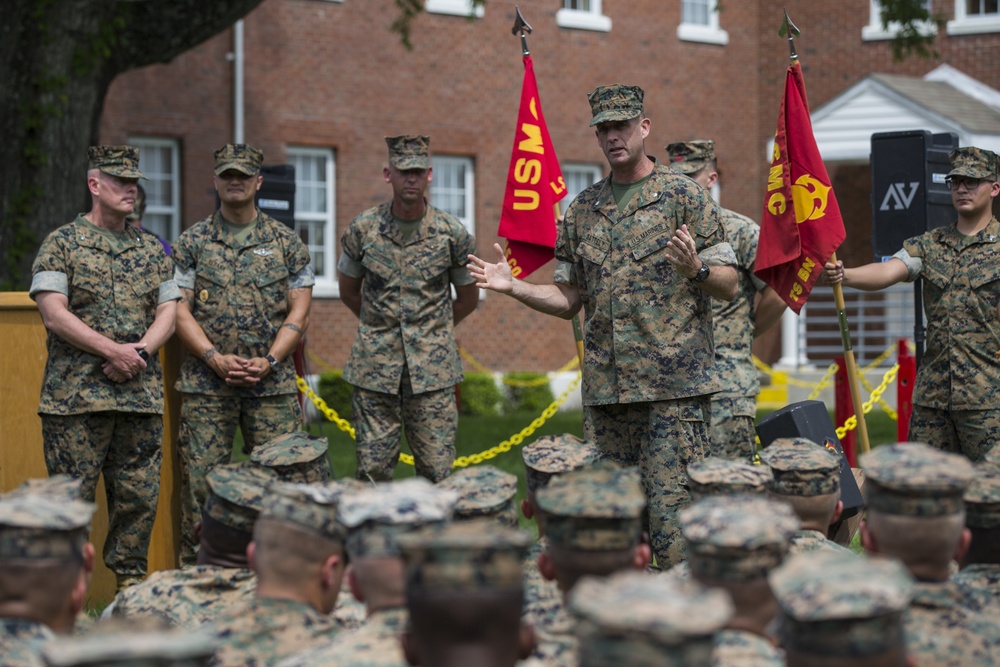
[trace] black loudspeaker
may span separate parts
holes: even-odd
[[[956,216],[945,181],[945,176],[950,169],[949,153],[958,146],[958,136],[953,133],[932,134],[925,130],[875,133],[871,138],[872,212],[872,242],[876,261],[884,260],[901,249],[905,240],[954,221]]]
[[[836,434],[836,430],[824,403],[817,400],[807,400],[788,405],[764,417],[757,425],[757,432],[764,447],[779,438],[803,437],[836,451],[841,460],[840,470],[841,498],[844,504],[842,519],[855,515],[864,508],[864,500]]]
[[[295,165],[285,164],[283,165],[267,165],[260,167],[263,180],[261,187],[256,196],[256,204],[261,211],[293,228],[295,221]]]

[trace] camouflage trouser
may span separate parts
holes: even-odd
[[[755,398],[719,398],[711,401],[710,445],[708,455],[733,460],[752,461],[755,450]]]
[[[922,442],[947,452],[963,454],[972,461],[981,461],[994,445],[1000,442],[1000,409],[966,410],[949,410],[930,408],[914,404],[910,420],[908,439],[914,442]]]
[[[638,466],[647,497],[651,545],[658,564],[664,570],[683,560],[683,543],[677,514],[689,503],[686,472],[687,464],[704,458],[708,445],[707,421],[709,406],[709,397],[695,397],[669,401],[595,406],[585,406],[585,434],[611,459],[624,466]]]
[[[76,415],[41,415],[44,453],[48,475],[65,474],[82,480],[82,495],[93,502],[100,473],[104,473],[109,523],[103,554],[105,565],[117,575],[143,577],[147,571],[147,554],[158,502],[162,453],[163,415],[117,412],[96,412]]]
[[[405,428],[406,438],[415,460],[416,474],[435,482],[449,476],[455,457],[455,436],[458,420],[458,411],[453,387],[417,394],[413,393],[405,373],[400,394],[388,394],[355,387],[353,397],[353,423],[356,433],[357,470],[356,478],[362,480],[391,481],[400,454],[402,429]]]
[[[230,461],[237,425],[242,433],[245,451],[249,454],[256,446],[283,434],[301,430],[301,411],[295,394],[258,397],[226,397],[184,393],[183,397],[178,445],[181,479],[181,565],[195,564],[198,544],[195,538],[195,524],[200,521],[202,507],[207,497],[206,475],[216,465]]]

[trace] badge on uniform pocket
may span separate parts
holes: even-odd
[[[201,302],[205,302],[209,299],[209,294],[207,290],[204,289],[200,291],[199,295],[199,299]]]

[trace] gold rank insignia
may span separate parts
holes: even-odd
[[[209,294],[207,290],[204,289],[200,291],[199,295],[199,299],[201,302],[205,302],[208,300]]]

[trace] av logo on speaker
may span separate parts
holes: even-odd
[[[910,182],[909,185],[910,190],[908,195],[906,189],[907,183],[894,183],[890,184],[880,206],[880,211],[899,210],[908,210],[919,188],[919,182]]]

